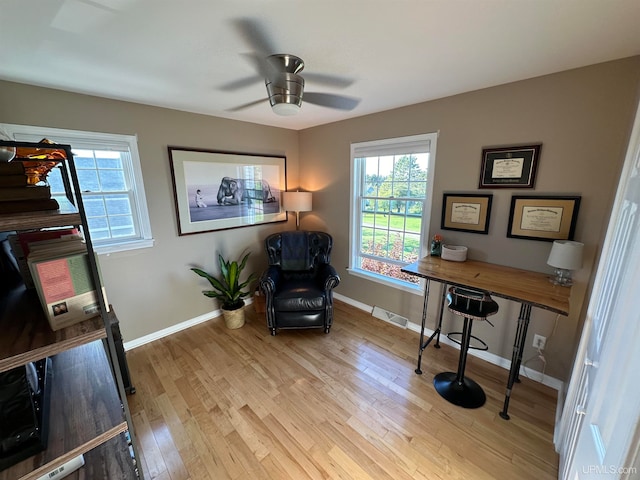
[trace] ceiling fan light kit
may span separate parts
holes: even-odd
[[[296,115],[300,110],[300,105],[291,103],[277,103],[272,105],[272,109],[275,114],[283,116],[289,116]]]

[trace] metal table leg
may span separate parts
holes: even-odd
[[[438,318],[438,322],[436,330],[437,331],[436,342],[434,345],[435,348],[440,348],[440,342],[439,344],[444,309],[447,292],[447,283],[441,283],[441,294],[439,310]]]
[[[428,298],[430,287],[430,280],[426,279],[423,303],[423,308],[421,328],[419,350],[417,366],[415,370],[415,374],[422,374],[421,366],[422,354],[434,338],[436,338],[435,348],[440,348],[439,342],[441,329],[443,312],[446,293],[446,284],[442,283],[442,293],[440,303],[438,322],[436,328],[430,337],[424,343],[424,333],[427,315]]]
[[[522,360],[522,356],[524,349],[531,312],[531,304],[521,304],[516,334],[514,341],[513,351],[508,381],[503,409],[499,414],[505,420],[511,419],[507,413],[513,385],[517,380]]]

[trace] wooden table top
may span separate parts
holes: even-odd
[[[563,286],[555,285],[549,281],[549,275],[541,273],[472,260],[458,262],[443,260],[439,257],[427,256],[418,261],[404,267],[401,271],[424,278],[454,285],[471,287],[486,291],[496,296],[523,303],[528,303],[534,306],[564,315],[569,315],[569,300],[571,288]]]

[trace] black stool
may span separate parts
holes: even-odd
[[[437,374],[434,379],[434,386],[437,392],[448,401],[456,405],[466,408],[477,408],[483,406],[486,400],[486,396],[481,386],[474,381],[464,376],[468,349],[470,347],[472,320],[484,321],[489,316],[498,312],[498,304],[492,299],[488,293],[459,287],[451,287],[447,295],[448,309],[453,313],[464,317],[464,324],[461,341],[461,347],[458,368],[457,372],[445,372]]]

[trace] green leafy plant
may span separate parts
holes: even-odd
[[[218,257],[221,273],[219,279],[201,269],[197,268],[191,268],[196,274],[208,280],[214,290],[207,290],[201,291],[205,296],[220,300],[222,308],[226,310],[234,310],[242,307],[245,304],[243,298],[251,294],[250,290],[245,290],[251,282],[257,279],[257,273],[251,274],[246,281],[240,283],[240,277],[246,265],[250,252],[242,258],[239,264],[237,261],[226,261],[219,253]]]

